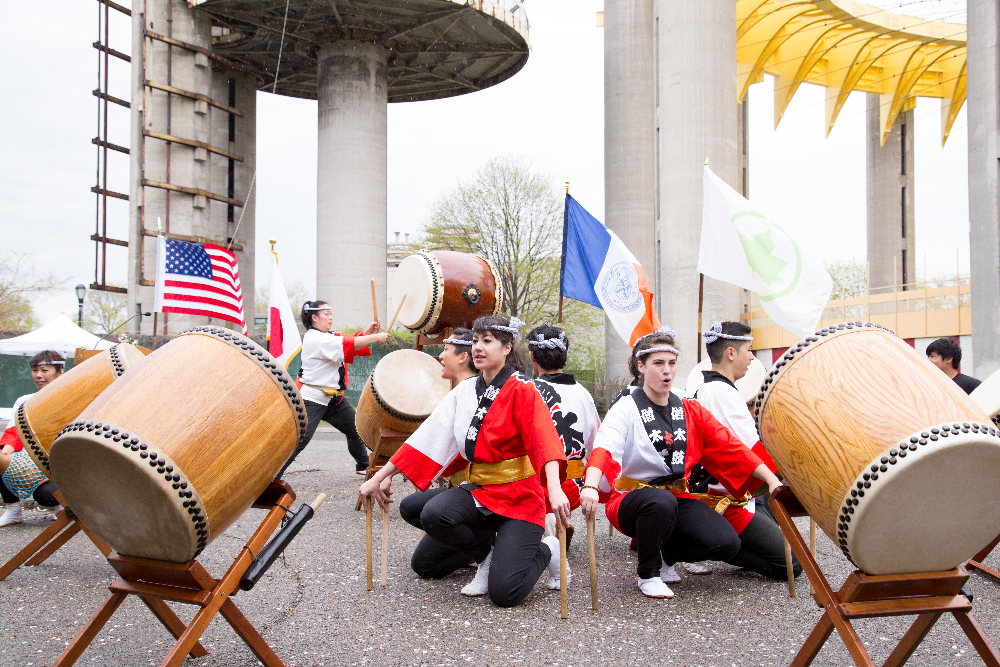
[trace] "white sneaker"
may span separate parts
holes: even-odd
[[[485,595],[488,591],[488,583],[490,566],[493,553],[492,549],[486,558],[478,565],[476,574],[473,580],[461,589],[461,594],[472,597]]]
[[[697,562],[695,563],[681,563],[681,564],[686,572],[693,575],[710,575],[713,571],[711,567],[702,563]]]
[[[674,566],[668,565],[664,562],[661,561],[660,578],[663,583],[676,583],[681,581],[681,577],[676,571]]]
[[[547,588],[554,590],[560,589],[560,548],[559,539],[555,536],[546,536],[542,541],[549,546],[551,553],[550,562],[548,566],[548,577],[546,583]],[[566,574],[567,588],[572,580],[572,574],[568,561],[566,565],[567,570]]]
[[[22,523],[22,509],[20,503],[15,503],[6,506],[6,510],[2,516],[0,516],[0,526],[4,526]]]
[[[64,508],[59,504],[58,504],[51,508],[51,512],[50,521],[56,521],[58,517],[58,512]]]
[[[674,597],[672,590],[658,577],[654,577],[647,579],[638,578],[638,586],[643,595],[647,597],[660,599],[665,598],[669,599]]]
[[[554,513],[547,513],[545,519],[545,525],[543,535],[543,537],[556,536],[556,522]]]

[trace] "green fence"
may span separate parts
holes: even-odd
[[[37,391],[31,378],[29,364],[30,356],[0,355],[0,407],[11,408],[18,397]],[[66,370],[72,369],[73,361],[71,356],[66,362]]]

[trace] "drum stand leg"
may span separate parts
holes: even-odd
[[[127,597],[133,595],[139,597],[174,637],[176,641],[160,667],[179,667],[188,655],[198,657],[209,654],[198,640],[216,614],[220,614],[266,667],[283,667],[283,663],[237,607],[231,598],[239,592],[239,582],[279,525],[283,516],[290,508],[296,495],[287,482],[279,480],[273,482],[255,502],[253,508],[269,510],[265,518],[223,577],[216,581],[196,559],[180,564],[129,557],[111,551],[107,559],[120,576],[109,587],[111,593],[55,661],[52,667],[73,665]],[[168,601],[195,605],[200,609],[186,626],[166,603]]]
[[[962,566],[950,571],[893,575],[869,575],[857,570],[849,576],[839,591],[833,591],[792,520],[793,516],[807,516],[806,512],[790,489],[783,487],[772,494],[770,502],[775,518],[808,577],[814,591],[814,598],[824,613],[791,663],[792,667],[809,667],[835,629],[858,667],[874,667],[874,663],[852,625],[852,619],[912,615],[918,616],[884,664],[888,667],[900,667],[911,656],[943,613],[952,614],[988,667],[1000,667],[1000,656],[971,614],[971,603],[960,590],[970,576]]]
[[[379,431],[379,437],[369,458],[369,465],[366,471],[364,481],[367,481],[383,467],[388,462],[389,458],[381,453],[383,445],[390,446],[394,445],[401,446],[410,435],[383,427]],[[362,501],[360,496],[356,502],[355,511],[361,511],[362,507]]]
[[[965,567],[969,569],[976,569],[997,579],[1000,579],[1000,572],[984,565],[983,563],[1000,541],[1000,534],[993,541],[977,554],[967,561]]]
[[[31,566],[39,565],[43,562],[80,531],[84,532],[104,555],[108,556],[111,552],[111,548],[89,531],[67,505],[57,490],[54,495],[63,508],[56,513],[55,521],[22,549],[0,568],[0,580],[4,579],[22,565]]]

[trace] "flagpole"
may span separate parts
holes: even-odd
[[[278,255],[275,250],[274,247],[276,243],[276,238],[270,238],[269,241],[271,247],[271,251],[272,253],[275,257],[276,263],[278,262]]]
[[[697,361],[699,364],[702,360],[702,347],[701,343],[702,321],[704,290],[704,274],[699,272],[699,288],[698,299],[697,322],[696,340],[697,346]],[[704,164],[707,167],[709,163],[709,154],[706,153]]]
[[[558,327],[562,329],[563,313],[562,270],[565,259],[565,255],[561,259],[560,284],[559,290],[558,313]],[[566,220],[566,209],[564,206],[564,226],[563,235],[564,239],[563,244],[563,248],[565,248]],[[568,198],[569,194],[569,189],[570,183],[569,176],[567,173],[567,178],[565,183],[566,187],[565,193]],[[568,207],[568,199],[566,206]]]

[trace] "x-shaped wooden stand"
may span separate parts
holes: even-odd
[[[0,580],[4,579],[22,565],[33,566],[41,564],[75,535],[82,531],[106,557],[112,553],[112,549],[91,532],[84,525],[66,504],[61,495],[57,490],[54,495],[63,508],[56,513],[55,518],[51,525],[30,542],[0,568]]]
[[[883,665],[887,667],[900,667],[911,656],[942,614],[951,613],[988,667],[1000,667],[1000,656],[970,612],[972,604],[960,590],[970,576],[962,566],[951,571],[894,575],[868,575],[857,569],[850,575],[839,591],[833,591],[794,524],[792,517],[809,515],[789,488],[783,487],[771,495],[770,505],[777,521],[813,586],[815,601],[825,612],[792,662],[792,667],[808,667],[836,628],[857,667],[874,667],[874,663],[852,625],[852,619],[910,615],[918,616]]]
[[[127,597],[133,595],[139,597],[177,640],[160,667],[178,667],[187,656],[198,657],[209,654],[198,641],[216,614],[220,613],[266,667],[284,667],[283,663],[230,598],[239,591],[240,580],[272,534],[278,527],[284,514],[289,511],[296,494],[286,481],[273,481],[252,507],[270,511],[221,580],[215,580],[196,559],[180,564],[129,557],[113,552],[108,556],[108,561],[120,576],[109,587],[111,593],[56,660],[52,667],[73,665]],[[165,601],[191,604],[201,608],[186,627]]]

